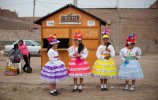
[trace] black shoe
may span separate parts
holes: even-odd
[[[75,92],[79,89],[73,89],[72,92]]]
[[[78,89],[78,92],[81,93],[82,91],[82,89]]]
[[[55,92],[51,93],[50,91],[50,95],[57,96],[59,95]]]
[[[60,93],[57,91],[54,92],[59,95]]]
[[[24,67],[22,68],[24,72],[26,72],[25,68],[26,70],[26,67]]]
[[[104,91],[108,91],[108,88],[104,88]]]
[[[102,88],[99,90],[103,91],[106,89]]]

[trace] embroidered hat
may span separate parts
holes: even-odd
[[[129,34],[127,38],[126,37],[126,42],[127,44],[136,43],[136,38],[135,34]]]
[[[110,34],[109,32],[111,31],[109,29],[105,29],[102,33],[102,38],[109,38]]]
[[[56,33],[54,33],[47,38],[47,39],[50,45],[51,43],[51,45],[54,44],[60,43],[59,39],[58,41],[57,38]]]
[[[82,35],[80,31],[76,32],[75,31],[74,38],[75,39],[82,40]]]

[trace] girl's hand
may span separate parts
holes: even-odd
[[[72,55],[75,57],[78,55],[75,53]]]
[[[58,57],[56,58],[59,60],[62,58]]]
[[[138,60],[137,56],[135,56],[135,59]]]
[[[111,52],[111,50],[110,49],[106,47],[106,49],[105,50],[109,52]]]
[[[79,55],[78,53],[76,57],[81,57],[80,53]]]
[[[53,58],[58,58],[56,59],[60,60],[60,58],[61,57],[57,56]]]
[[[105,56],[104,59],[108,60],[110,57],[111,56]]]

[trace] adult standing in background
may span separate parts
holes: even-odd
[[[23,40],[19,40],[18,45],[20,51],[22,55],[25,62],[25,66],[24,64],[23,69],[24,72],[28,72],[28,70],[29,69],[31,69],[31,71],[29,71],[30,73],[32,71],[31,67],[30,66],[30,54],[27,47],[24,43]],[[27,69],[26,70],[26,68],[27,68]]]

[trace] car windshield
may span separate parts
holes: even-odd
[[[40,44],[34,41],[32,41],[36,46],[40,46]]]
[[[30,46],[35,45],[30,41],[25,41],[25,44],[28,46]]]

